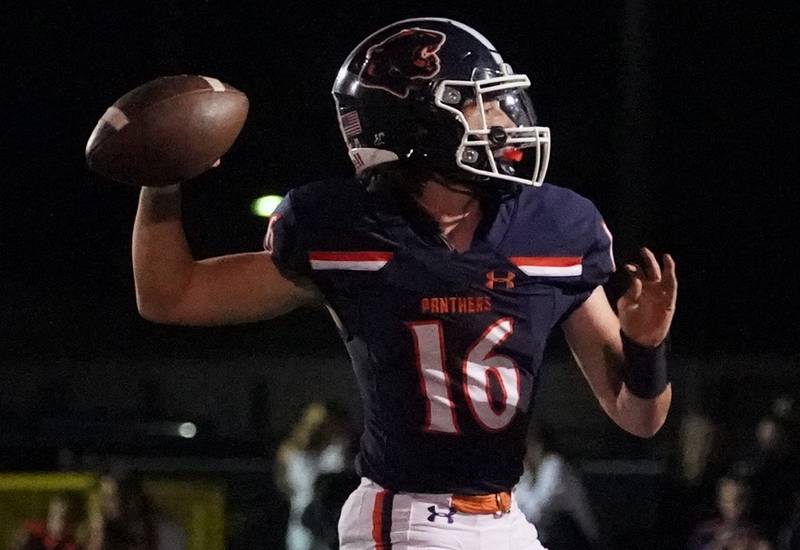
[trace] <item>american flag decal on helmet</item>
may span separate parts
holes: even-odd
[[[341,116],[341,123],[343,131],[346,137],[352,137],[362,133],[362,128],[359,116],[357,111],[349,111]]]

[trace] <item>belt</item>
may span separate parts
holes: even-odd
[[[485,514],[508,513],[511,509],[511,492],[500,492],[496,493],[483,495],[453,495],[451,499],[451,506],[455,511],[468,514]]]

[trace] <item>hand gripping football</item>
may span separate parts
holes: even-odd
[[[178,75],[158,78],[138,87],[119,98],[101,117],[87,142],[85,155],[91,169],[113,180],[131,185],[166,186],[191,179],[207,170],[231,147],[242,128],[247,117],[249,102],[244,93],[214,78],[192,75]]]

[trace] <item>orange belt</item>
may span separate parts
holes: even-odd
[[[506,513],[510,512],[511,508],[511,493],[507,492],[501,492],[485,495],[452,495],[451,506],[455,511],[468,514],[483,514]]]

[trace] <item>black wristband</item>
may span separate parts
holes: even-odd
[[[622,378],[629,392],[638,397],[645,399],[651,399],[661,394],[666,388],[669,382],[666,351],[666,346],[664,342],[655,347],[649,347],[639,344],[620,331],[625,359]]]

